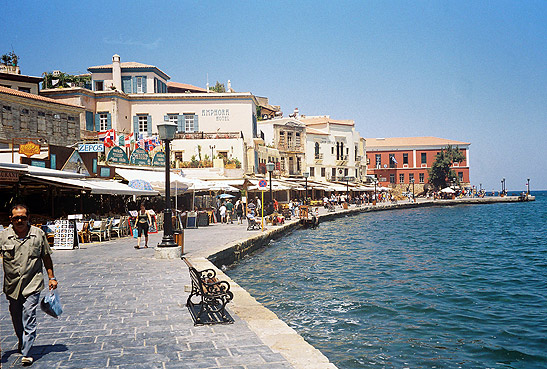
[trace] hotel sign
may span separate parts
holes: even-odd
[[[40,145],[38,145],[30,141],[25,144],[20,145],[19,148],[19,154],[22,154],[28,157],[30,157],[37,154],[40,154]]]
[[[230,111],[227,107],[223,109],[202,109],[201,117],[215,117],[217,122],[218,121],[229,121],[230,119]]]
[[[88,143],[84,144],[78,144],[78,152],[83,153],[100,152],[104,152],[104,144],[102,143]]]
[[[14,171],[0,170],[0,182],[18,182],[19,180],[19,173]]]

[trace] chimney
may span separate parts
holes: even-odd
[[[112,57],[112,72],[113,84],[118,91],[122,91],[121,67],[120,56],[116,54]]]
[[[232,93],[231,85],[231,81],[229,80],[228,79],[226,92],[230,93],[231,91]]]

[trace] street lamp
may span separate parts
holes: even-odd
[[[209,145],[209,147],[211,150],[211,162],[213,168],[214,166],[213,162],[214,154],[215,145]]]
[[[378,182],[376,178],[374,180],[374,192],[373,205],[376,205],[376,201],[377,191],[376,186],[377,188],[377,182]]]
[[[347,184],[346,193],[346,200],[349,205],[349,176],[345,176],[346,184]]]
[[[307,180],[309,176],[309,172],[304,172],[303,175],[305,179],[305,192],[306,196],[305,197],[305,205],[307,205],[308,199],[308,193]]]
[[[267,170],[269,174],[269,178],[270,194],[270,202],[272,202],[273,204],[272,187],[272,173],[275,167],[275,164],[270,162],[269,161],[266,165]]]
[[[530,178],[528,178],[527,181],[527,193],[529,196],[530,192],[530,183],[529,185],[530,181]]]
[[[159,138],[164,141],[166,158],[165,159],[165,196],[166,200],[164,212],[164,235],[161,242],[157,247],[175,247],[179,246],[175,242],[173,236],[172,211],[171,210],[170,185],[170,143],[173,139],[177,128],[177,124],[172,122],[164,122],[157,125]]]
[[[413,197],[413,202],[416,202],[415,195],[415,181],[413,177],[411,180],[410,180],[413,186],[413,194],[412,199]]]

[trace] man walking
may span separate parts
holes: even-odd
[[[9,308],[12,321],[18,340],[18,350],[23,355],[21,361],[23,365],[32,365],[33,359],[29,353],[36,337],[36,312],[40,297],[40,293],[44,286],[43,267],[45,266],[49,280],[49,289],[57,289],[57,282],[54,275],[52,260],[50,256],[51,252],[46,236],[42,230],[29,224],[29,209],[24,205],[15,205],[11,210],[10,220],[12,225],[0,234],[0,244],[3,261],[4,280],[3,289],[9,302]]]
[[[233,213],[233,209],[234,205],[232,203],[230,199],[228,199],[226,204],[227,222],[229,221],[230,224],[233,224],[232,213]]]

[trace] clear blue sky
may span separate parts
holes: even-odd
[[[531,189],[547,189],[547,1],[537,1],[195,1],[0,1],[0,54],[13,50],[19,55],[23,74],[34,75],[57,69],[70,73],[84,73],[89,66],[110,63],[113,54],[118,53],[124,61],[135,61],[155,65],[171,76],[171,80],[205,87],[207,73],[211,84],[231,80],[234,90],[268,97],[288,115],[297,106],[304,115],[327,115],[337,119],[353,119],[362,137],[433,136],[471,142],[471,182],[497,191],[504,176],[509,190],[524,190],[527,177],[531,178]]]

